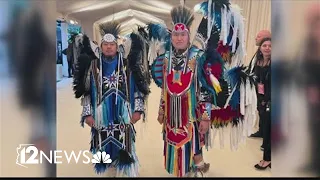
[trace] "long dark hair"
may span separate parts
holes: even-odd
[[[257,50],[256,57],[257,61],[256,62],[263,60],[263,55],[260,49],[263,43],[267,41],[270,41],[271,43],[271,38],[267,37],[269,38],[266,38],[262,39]]]

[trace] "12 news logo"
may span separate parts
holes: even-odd
[[[60,154],[58,156],[58,153],[62,153],[64,154],[66,159],[69,165],[72,161],[73,158],[77,164],[79,160],[81,155],[87,160],[81,162],[85,164],[94,163],[105,163],[109,164],[113,162],[110,158],[110,155],[103,151],[99,151],[95,154],[94,154],[92,159],[86,154],[92,154],[87,150],[83,151],[79,151],[77,155],[73,150],[69,155],[66,151],[58,150],[50,151],[48,156],[42,151],[37,149],[33,144],[20,144],[17,148],[17,155],[16,164],[26,168],[28,167],[25,165],[38,164],[42,164],[44,159],[46,159],[49,163],[62,164],[62,161],[57,160],[62,158],[63,156]],[[30,157],[26,159],[26,154],[30,154]],[[39,153],[39,160],[37,157]]]

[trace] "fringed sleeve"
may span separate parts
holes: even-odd
[[[132,75],[129,77],[130,81],[130,93],[132,98],[130,98],[131,106],[131,110],[134,112],[138,112],[144,116],[143,121],[145,121],[146,107],[146,95],[140,91],[139,87],[138,89],[138,85],[135,80],[135,79]]]
[[[134,108],[134,112],[141,112],[139,113],[144,114],[145,109],[145,105],[144,96],[141,92],[137,91],[134,94],[135,103]]]

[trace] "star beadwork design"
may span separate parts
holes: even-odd
[[[125,130],[125,126],[126,127],[124,123],[123,124],[122,120],[118,126],[118,129],[122,132],[126,131]]]
[[[106,88],[116,88],[117,81],[119,80],[120,84],[123,80],[122,76],[120,73],[118,77],[117,75],[118,74],[114,71],[111,75],[107,76],[104,76],[103,79],[103,83]]]
[[[110,136],[114,136],[115,125],[111,123],[109,123],[108,126],[107,125],[103,131],[107,131],[107,136],[109,137]]]

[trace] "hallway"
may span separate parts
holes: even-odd
[[[231,152],[229,145],[228,131],[226,129],[225,134],[225,147],[220,150],[219,137],[215,139],[213,148],[208,151],[204,151],[205,161],[211,164],[210,169],[206,176],[209,177],[271,177],[271,170],[262,171],[258,171],[253,167],[262,157],[262,151],[259,149],[263,139],[247,139],[246,144],[242,144],[236,152]],[[158,104],[160,96],[160,91],[155,84],[151,84],[151,94],[149,98],[147,121],[145,125],[140,120],[135,126],[137,133],[136,147],[140,165],[140,177],[173,177],[167,173],[163,167],[163,144],[161,131],[161,127],[156,119],[158,108]],[[90,131],[88,125],[83,128],[79,124],[81,111],[80,100],[75,99],[72,90],[72,78],[64,79],[57,84],[57,149],[77,152],[89,149]],[[101,177],[95,174],[92,165],[82,164],[70,164],[65,163],[57,165],[57,177]]]

